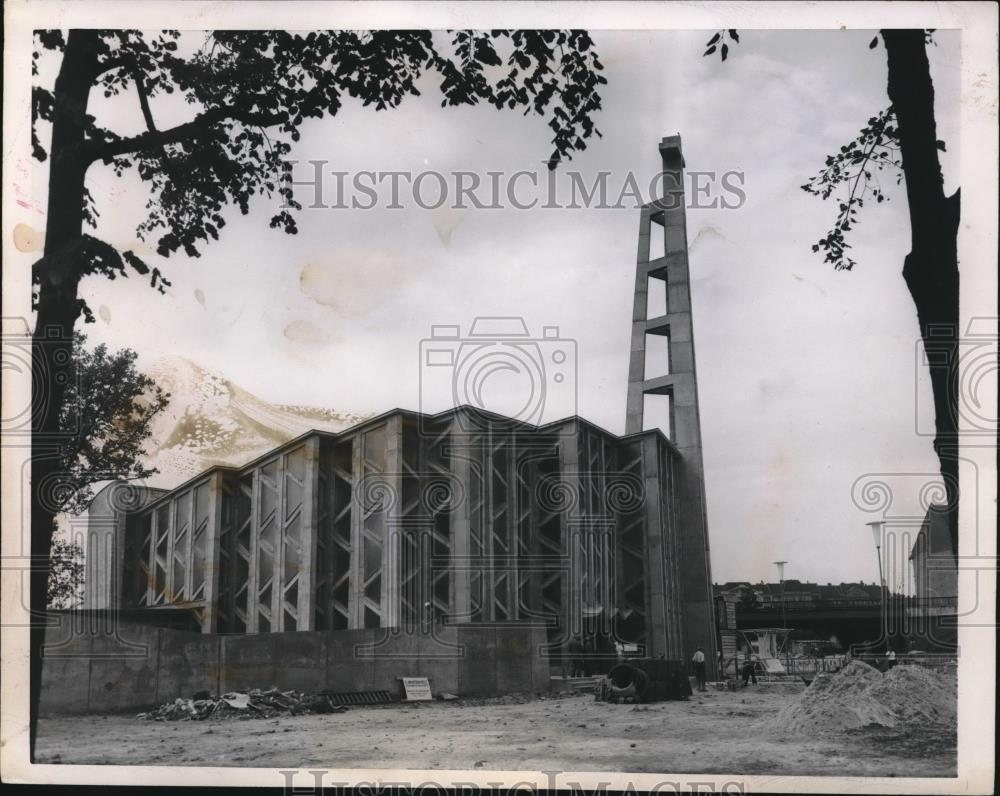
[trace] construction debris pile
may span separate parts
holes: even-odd
[[[178,698],[150,711],[138,714],[135,718],[158,721],[201,720],[210,718],[231,719],[269,718],[282,715],[322,714],[346,711],[346,706],[335,704],[329,696],[321,694],[310,695],[292,690],[286,691],[272,688],[268,690],[252,689],[247,693],[230,692],[215,698],[207,692],[199,692],[189,699]]]
[[[957,682],[954,672],[937,672],[917,666],[901,665],[891,669],[885,674],[860,661],[852,661],[836,674],[820,674],[797,700],[780,711],[771,723],[775,731],[791,733],[812,732],[840,732],[874,725],[891,728],[913,724],[955,727],[957,712]]]

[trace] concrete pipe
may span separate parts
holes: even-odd
[[[646,673],[628,664],[618,664],[610,670],[608,676],[612,684],[612,693],[617,696],[634,696],[638,699],[642,700],[649,684],[649,679]]]

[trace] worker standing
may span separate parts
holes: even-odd
[[[574,677],[584,676],[584,667],[583,658],[584,648],[579,635],[575,633],[569,642],[568,648],[571,664],[571,670],[570,677]]]
[[[694,670],[698,686],[698,690],[703,692],[707,690],[706,685],[706,660],[703,648],[698,647],[692,658]]]
[[[590,677],[593,673],[593,669],[595,646],[594,638],[589,634],[584,637],[583,644],[583,676]]]

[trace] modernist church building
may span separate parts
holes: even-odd
[[[646,655],[687,661],[699,646],[714,669],[716,650],[692,329],[683,195],[641,208],[625,436],[616,436],[578,417],[538,426],[462,406],[434,416],[396,409],[338,433],[312,431],[239,468],[216,467],[167,492],[116,483],[98,495],[91,506],[85,608],[122,610],[156,624],[167,614],[186,610],[204,634],[262,634],[298,631],[533,623],[544,627],[552,650],[561,649],[576,633],[602,651],[626,642]],[[669,397],[671,417],[669,432],[642,427],[644,399],[649,395]],[[669,368],[654,375],[646,371],[645,350],[649,334],[669,339]],[[681,186],[682,160],[679,136],[660,143],[665,173]],[[664,292],[666,313],[647,318],[648,293]],[[652,256],[649,243],[660,236],[663,256]]]
[[[538,428],[464,407],[431,417],[398,409],[339,433],[311,432],[238,469],[214,468],[169,492],[115,483],[96,496],[90,512],[88,549],[105,553],[88,559],[85,609],[121,609],[134,618],[142,608],[155,623],[155,612],[187,610],[204,633],[253,634],[288,631],[393,627],[416,628],[429,621],[442,624],[535,622],[544,625],[555,647],[575,634],[596,637],[603,649],[614,641],[639,644],[649,655],[680,659],[712,629],[696,623],[692,607],[710,600],[709,571],[684,565],[691,557],[679,532],[678,451],[659,430],[617,437],[577,417]]]

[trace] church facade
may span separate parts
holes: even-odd
[[[560,647],[577,633],[594,639],[595,649],[610,649],[613,642],[633,644],[650,656],[686,659],[711,629],[694,625],[685,603],[711,599],[711,575],[686,568],[677,530],[681,458],[662,432],[647,431],[619,438],[577,417],[538,428],[465,407],[432,416],[397,409],[339,433],[310,432],[237,469],[216,467],[167,492],[116,483],[97,496],[90,513],[88,549],[104,553],[89,558],[85,608],[145,613],[153,621],[158,611],[188,609],[204,633],[244,634],[370,628],[421,628],[428,624],[541,623],[552,645]]]

